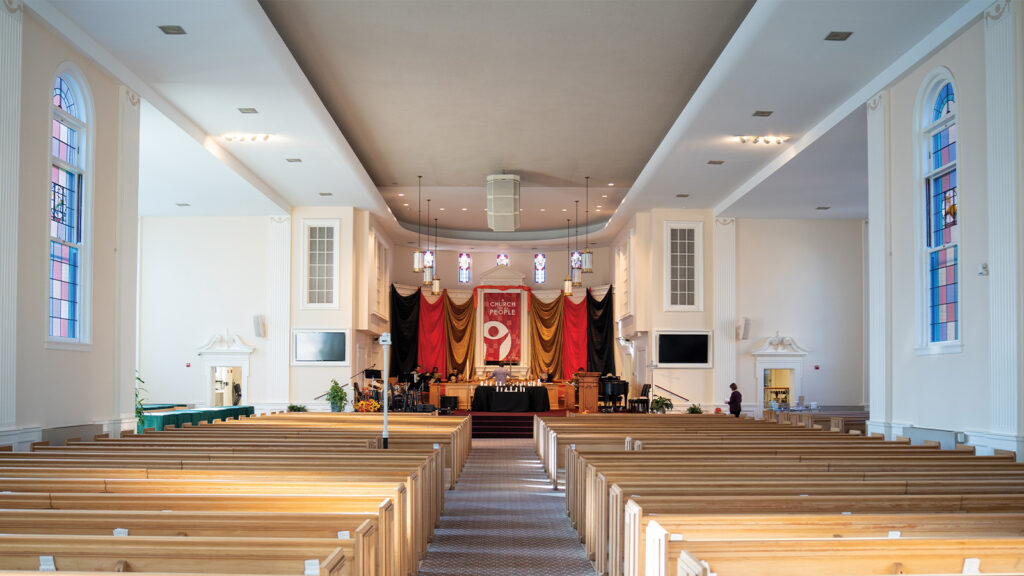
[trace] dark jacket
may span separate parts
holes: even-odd
[[[730,398],[728,402],[730,414],[737,414],[741,413],[741,409],[742,395],[738,390],[734,390],[731,394]]]

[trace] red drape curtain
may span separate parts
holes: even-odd
[[[437,367],[438,371],[442,376],[446,374],[446,346],[444,304],[444,297],[439,297],[432,303],[421,293],[419,316],[418,345],[418,363],[424,372],[429,372],[433,367]]]
[[[562,377],[569,380],[579,368],[587,368],[587,301],[585,297],[578,303],[574,303],[566,296],[563,306],[563,344]]]

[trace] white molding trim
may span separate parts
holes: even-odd
[[[737,227],[736,220],[732,218],[715,218],[713,225],[713,244],[714,280],[713,317],[715,338],[714,352],[714,394],[725,393],[730,383],[737,382],[736,293],[736,233]]]
[[[1022,181],[1020,170],[1021,122],[1019,105],[1021,74],[1019,60],[1024,41],[1020,36],[1019,22],[1021,7],[1019,3],[1000,0],[985,15],[985,63],[987,190],[988,197],[989,309],[989,369],[990,425],[993,432],[1014,437],[1021,432],[1019,404],[1024,384],[1024,359],[1019,352],[1024,336],[1024,321],[1020,302],[1024,247],[1018,231],[1022,208],[1020,200]]]
[[[26,427],[24,428],[15,428],[4,430],[0,430],[0,446],[12,446],[14,451],[21,452],[28,452],[31,443],[41,441],[42,437],[42,427]]]
[[[767,338],[763,345],[751,353],[754,358],[755,382],[754,398],[755,404],[754,413],[758,419],[763,416],[764,404],[763,391],[765,387],[764,374],[766,369],[793,370],[792,386],[790,390],[790,403],[794,405],[803,393],[802,381],[803,359],[809,352],[797,344],[794,338],[781,336],[777,331],[776,337]]]
[[[136,378],[137,322],[137,295],[139,228],[138,206],[140,127],[140,97],[124,85],[119,87],[118,120],[116,219],[115,238],[116,252],[114,330],[114,382],[112,404],[112,415],[115,419],[134,418]]]
[[[290,216],[270,216],[268,225],[267,270],[268,274],[266,326],[267,371],[263,390],[251,389],[250,402],[283,403],[286,408],[290,392],[291,324],[290,284],[291,280],[291,245],[292,221]]]
[[[0,11],[0,429],[14,427],[16,423],[17,355],[17,278],[19,205],[20,139],[22,59],[22,30],[23,16],[20,1],[4,0],[7,10]],[[4,441],[3,432],[0,432],[0,444],[11,443]]]
[[[238,335],[231,335],[229,331],[211,337],[205,345],[197,349],[197,355],[201,357],[199,364],[202,389],[205,390],[206,406],[214,407],[213,368],[218,367],[241,367],[241,403],[248,401],[250,392],[249,387],[251,367],[251,357],[254,349],[244,343]]]
[[[878,93],[870,101],[867,108],[868,152],[868,185],[869,207],[868,230],[868,325],[869,329],[868,394],[871,421],[878,423],[881,427],[873,431],[888,433],[888,424],[892,419],[891,336],[891,258],[889,248],[891,230],[890,189],[891,185],[890,144],[889,138],[890,128],[890,95],[887,90]]]
[[[121,433],[128,430],[135,430],[138,422],[133,414],[132,416],[99,421],[93,423],[102,426],[103,432],[108,434],[112,437],[116,438],[120,437]]]
[[[1016,462],[1024,462],[1024,436],[985,431],[971,430],[965,430],[966,438],[966,443],[976,447],[976,454],[981,455],[991,455],[994,450],[1004,450],[1016,452]]]

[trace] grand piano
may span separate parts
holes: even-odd
[[[623,411],[626,403],[625,399],[628,394],[629,382],[620,379],[616,376],[607,375],[599,378],[598,387],[598,399],[602,404],[601,411],[614,412]]]

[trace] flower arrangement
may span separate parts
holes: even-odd
[[[360,412],[377,412],[381,411],[382,407],[380,403],[372,399],[368,399],[357,402],[354,406],[355,411]]]
[[[722,414],[723,412],[721,408],[722,407],[716,407],[714,413],[717,414]]]

